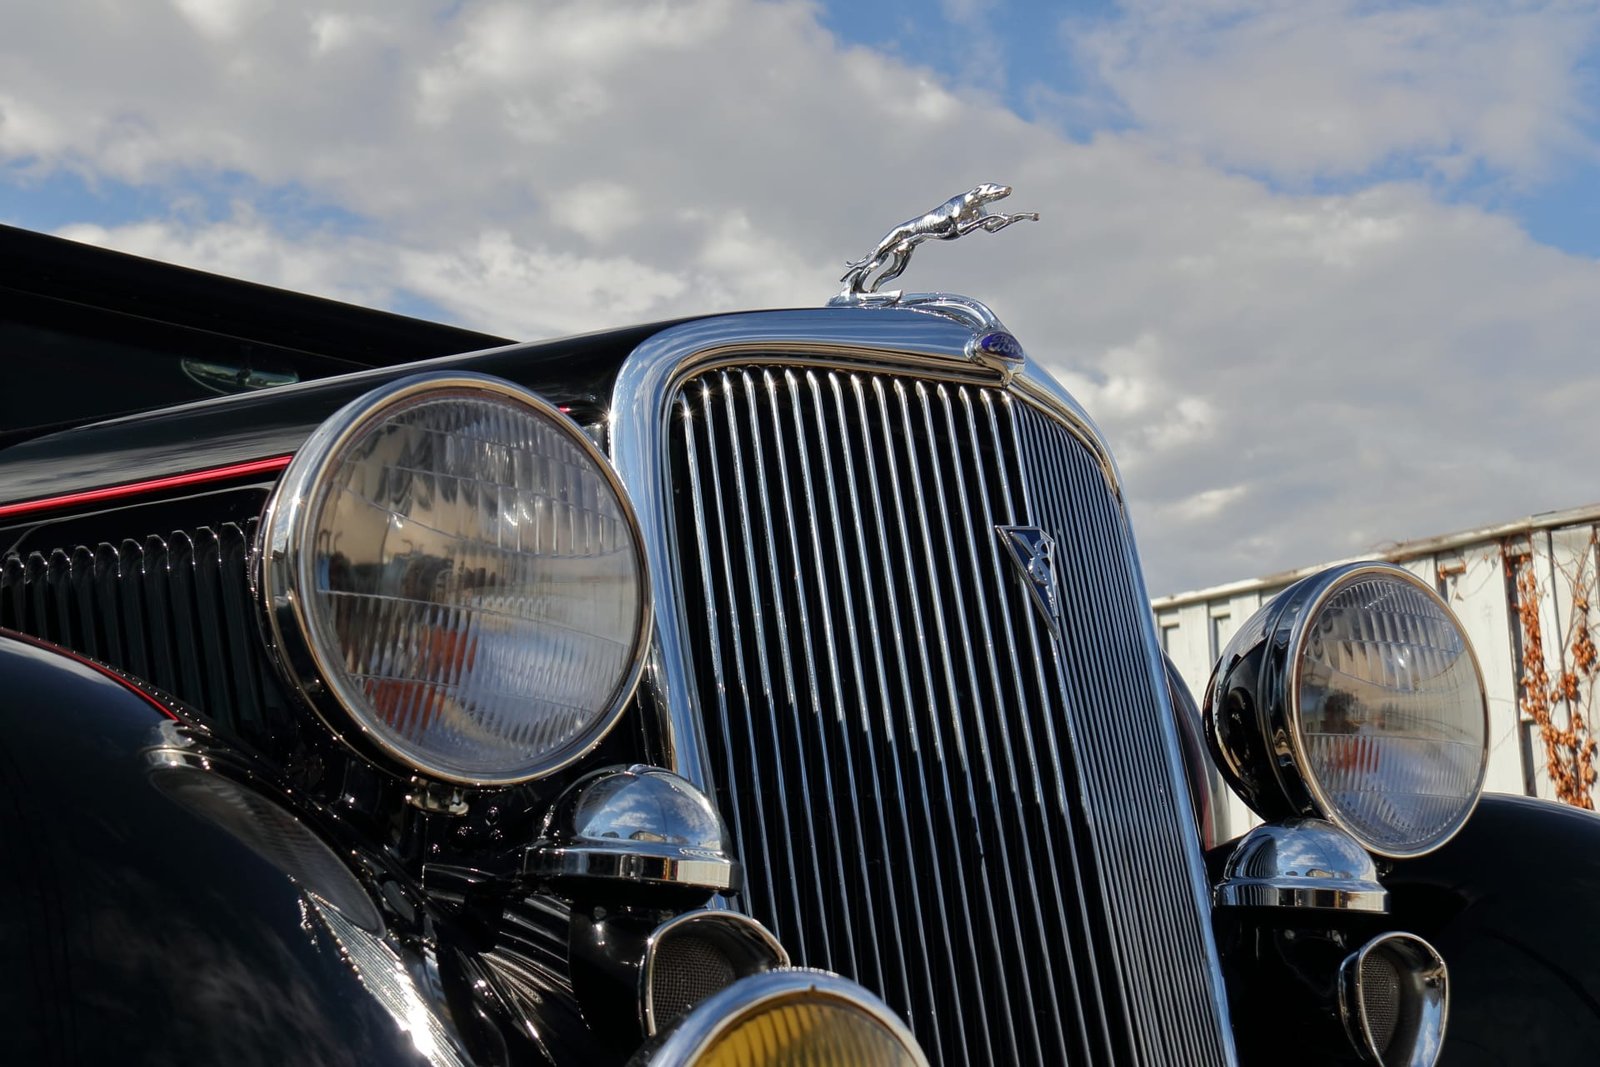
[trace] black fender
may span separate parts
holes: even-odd
[[[1192,694],[1171,658],[1163,652],[1163,665],[1177,731],[1191,809],[1203,849],[1209,850],[1217,844],[1211,785],[1215,773],[1210,764],[1202,735],[1202,713]]]
[[[96,664],[27,638],[0,633],[0,957],[0,1032],[5,1033],[7,1063],[104,1063],[349,1064],[463,1064],[471,1062],[417,953],[402,947],[385,927],[383,904],[352,870],[353,853],[336,849],[246,774],[226,773],[207,750],[204,732],[184,723],[160,698]]]
[[[1492,794],[1484,796],[1461,832],[1442,848],[1426,856],[1397,863],[1384,880],[1390,891],[1393,928],[1418,933],[1436,946],[1449,968],[1451,998],[1442,1067],[1479,1067],[1483,1065],[1589,1065],[1600,1059],[1600,924],[1594,913],[1600,902],[1600,815],[1544,801]]]

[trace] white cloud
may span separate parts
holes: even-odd
[[[112,248],[158,260],[183,264],[293,290],[312,292],[353,303],[380,304],[393,299],[396,286],[388,250],[378,243],[329,234],[284,235],[244,205],[237,205],[234,217],[222,223],[196,225],[157,219],[116,227],[80,223],[60,228],[57,235],[73,240]]]
[[[522,245],[507,231],[487,231],[467,247],[444,252],[410,251],[401,258],[397,284],[452,310],[492,332],[526,336],[531,326],[552,334],[581,332],[604,323],[617,324],[660,317],[689,287],[682,274],[653,267],[628,256],[584,257],[543,245]]]
[[[614,181],[601,179],[558,194],[551,198],[551,213],[553,221],[596,243],[603,244],[638,225],[646,213],[645,202],[639,191]]]
[[[1178,500],[1167,506],[1168,517],[1175,522],[1184,524],[1214,520],[1227,509],[1235,506],[1249,493],[1249,487],[1243,484],[1203,490]]]
[[[219,41],[236,36],[247,29],[252,22],[263,14],[267,5],[266,0],[173,0],[173,7],[204,36]]]
[[[1359,0],[1128,0],[1123,17],[1097,24],[1073,18],[1064,29],[1078,59],[1094,69],[1139,125],[1216,160],[1293,179],[1324,175],[1359,175],[1396,158],[1419,162],[1452,179],[1479,164],[1525,181],[1539,178],[1554,157],[1576,153],[1593,158],[1596,147],[1583,129],[1595,117],[1592,75],[1584,73],[1583,58],[1600,34],[1600,9],[1591,3],[1557,0],[1374,4]]]
[[[1347,196],[1294,196],[1225,172],[1148,129],[1074,144],[913,68],[831,40],[807,3],[449,4],[370,2],[340,9],[283,1],[255,15],[249,33],[202,44],[190,22],[67,3],[26,8],[0,40],[0,165],[181,188],[227,173],[362,217],[357,231],[280,220],[245,189],[224,216],[183,210],[122,226],[68,231],[136,252],[348,299],[396,303],[418,295],[479,329],[529,338],[738,306],[818,305],[835,290],[841,267],[893,223],[983,179],[1014,184],[1013,209],[1041,211],[1042,223],[922,249],[903,282],[911,289],[945,288],[987,298],[1030,348],[1081,395],[1117,450],[1156,593],[1359,553],[1379,540],[1418,536],[1600,498],[1593,471],[1594,337],[1600,337],[1600,265],[1539,246],[1507,221],[1471,207],[1443,206],[1417,185],[1378,185]],[[1529,117],[1499,145],[1449,97],[1456,82],[1421,62],[1412,119],[1379,118],[1326,157],[1285,147],[1282,166],[1353,168],[1409,145],[1483,159],[1556,146],[1572,121],[1561,89],[1517,88]],[[1272,103],[1223,84],[1226,64],[1191,63],[1196,100],[1237,98],[1266,125],[1254,140],[1245,117],[1215,116],[1196,131],[1271,156]],[[1141,5],[1132,15],[1160,32],[1106,69],[1164,92],[1148,64],[1161,47],[1186,63],[1172,6]],[[1397,31],[1371,62],[1386,72],[1426,43]],[[1342,5],[1360,33],[1337,38],[1348,51],[1378,31]],[[1336,83],[1328,114],[1359,117]],[[1253,86],[1257,67],[1242,61],[1238,79]],[[1445,52],[1474,55],[1446,32]]]

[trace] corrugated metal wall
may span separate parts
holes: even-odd
[[[1547,769],[1546,747],[1539,727],[1522,709],[1526,629],[1519,618],[1519,598],[1515,578],[1518,568],[1529,567],[1538,587],[1537,615],[1547,673],[1553,685],[1568,671],[1578,674],[1579,705],[1587,720],[1594,678],[1583,678],[1574,649],[1575,620],[1595,622],[1600,601],[1595,583],[1600,557],[1597,551],[1600,505],[1402,545],[1370,557],[1400,564],[1437,588],[1458,615],[1480,658],[1489,699],[1491,745],[1486,790],[1556,798],[1556,787]],[[1262,605],[1296,579],[1323,568],[1317,567],[1157,599],[1152,605],[1163,645],[1199,701],[1218,654],[1238,628]],[[1228,788],[1216,785],[1221,839],[1242,833],[1257,820]],[[1570,708],[1559,700],[1551,709],[1557,725],[1566,726]]]

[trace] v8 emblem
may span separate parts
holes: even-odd
[[[1018,569],[1035,605],[1054,634],[1060,635],[1061,614],[1055,556],[1056,542],[1048,533],[1038,527],[1026,526],[995,526],[996,531]]]

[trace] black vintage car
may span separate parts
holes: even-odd
[[[1473,652],[1438,594],[1399,568],[1338,567],[1289,589],[1246,626],[1220,659],[1201,714],[1157,646],[1116,467],[1093,423],[979,302],[879,292],[919,243],[1020,220],[983,211],[1006,188],[983,186],[889,233],[827,308],[706,317],[529,345],[250,285],[5,228],[0,241],[0,828],[4,1062],[664,1065],[1591,1063],[1600,1052],[1600,935],[1568,918],[1600,900],[1600,819],[1521,798],[1479,797],[1487,748],[1485,696]],[[1268,821],[1238,841],[1213,841],[1205,783],[1218,772]]]

